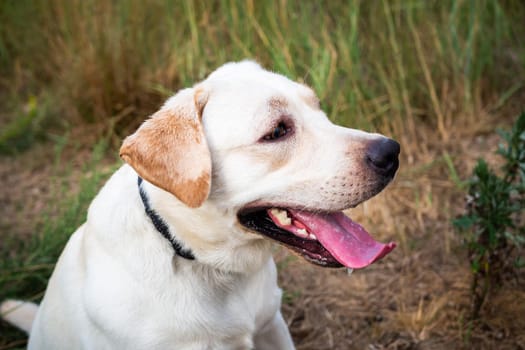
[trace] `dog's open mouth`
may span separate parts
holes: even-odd
[[[393,242],[386,244],[375,241],[362,226],[354,222],[341,212],[315,212],[302,210],[275,208],[263,208],[255,209],[251,208],[238,213],[239,222],[246,227],[281,243],[299,254],[309,261],[318,265],[328,267],[337,267],[360,268],[365,267],[380,259],[393,250],[397,244]]]

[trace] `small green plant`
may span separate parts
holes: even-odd
[[[15,154],[28,148],[33,144],[35,140],[42,136],[44,127],[42,125],[46,116],[48,106],[44,103],[39,103],[38,99],[34,96],[30,96],[27,101],[17,113],[15,113],[15,118],[6,125],[0,131],[0,154]]]
[[[502,284],[505,274],[523,266],[524,262],[520,254],[522,246],[525,241],[525,222],[522,208],[525,202],[525,111],[519,117],[510,132],[500,131],[501,138],[506,142],[499,145],[498,153],[505,159],[499,175],[488,167],[487,163],[483,160],[479,160],[469,182],[469,194],[467,200],[467,213],[456,219],[453,223],[464,235],[464,241],[467,248],[473,275],[471,288],[472,296],[472,318],[478,318],[482,306],[492,288]]]

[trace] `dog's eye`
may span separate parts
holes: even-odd
[[[290,129],[288,128],[284,122],[280,122],[272,131],[262,138],[266,141],[270,141],[278,139],[284,136],[288,133]]]

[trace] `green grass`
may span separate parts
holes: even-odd
[[[21,101],[18,97],[10,101],[16,103],[16,107],[11,110],[13,114],[12,119],[5,124],[0,132],[0,153],[14,155],[31,147],[36,140],[43,139],[45,132],[49,110],[49,104],[43,95],[39,100],[34,95],[30,95],[26,101]]]
[[[414,126],[420,120],[432,123],[443,137],[447,136],[449,126],[459,118],[474,118],[484,103],[482,96],[501,97],[519,87],[524,73],[524,52],[523,21],[525,9],[518,1],[501,2],[488,0],[406,1],[169,1],[36,1],[0,1],[0,68],[3,77],[0,85],[6,96],[38,96],[47,91],[54,102],[53,117],[73,123],[80,119],[88,122],[115,119],[118,131],[135,124],[155,109],[168,94],[203,78],[213,69],[226,61],[255,58],[267,67],[309,84],[317,91],[329,116],[340,123],[369,128],[387,128],[396,134],[409,132],[417,136]],[[12,118],[22,119],[12,112]]]

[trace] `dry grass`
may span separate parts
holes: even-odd
[[[408,134],[411,140],[419,139],[416,124],[422,121],[430,123],[444,140],[452,127],[462,127],[477,120],[481,112],[497,108],[510,95],[524,85],[517,73],[523,74],[520,19],[525,15],[525,9],[513,2],[503,5],[491,0],[478,1],[472,6],[465,1],[453,0],[439,2],[399,1],[300,3],[283,0],[278,2],[250,1],[151,1],[146,4],[138,1],[31,1],[1,2],[0,20],[5,24],[0,29],[0,61],[4,77],[0,81],[0,89],[8,102],[2,108],[11,119],[20,115],[19,106],[32,97],[37,99],[39,107],[57,124],[71,124],[82,120],[108,122],[118,130],[127,130],[150,113],[173,91],[203,78],[210,70],[224,62],[248,57],[258,59],[267,67],[307,82],[317,91],[329,115],[340,123],[384,130],[397,135]],[[424,151],[424,143],[415,142],[419,147]],[[490,70],[497,63],[498,71]]]

